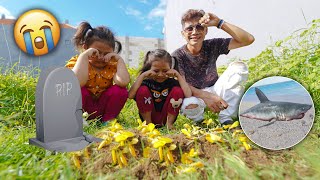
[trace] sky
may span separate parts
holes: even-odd
[[[292,79],[286,77],[278,76],[274,76],[272,77],[268,77],[260,80],[252,85],[252,87],[261,86],[271,84],[283,82],[290,81],[292,81]]]
[[[217,62],[218,65],[224,65],[231,59],[247,59],[256,56],[267,47],[273,44],[277,41],[286,37],[297,30],[306,28],[312,20],[320,18],[320,0],[219,0],[167,0],[127,0],[70,0],[66,1],[58,0],[0,0],[0,14],[6,14],[6,17],[15,18],[27,10],[37,8],[48,10],[55,16],[59,22],[63,22],[67,19],[72,26],[76,26],[82,21],[88,21],[93,26],[104,25],[109,27],[114,31],[117,36],[130,36],[160,38],[166,38],[163,34],[164,29],[176,33],[170,41],[164,40],[167,44],[167,50],[171,52],[185,43],[180,33],[181,29],[180,23],[181,13],[188,8],[201,8],[207,11],[215,14],[226,21],[242,28],[252,34],[255,38],[255,42],[249,46],[233,50],[226,56],[220,56]],[[206,38],[223,37],[231,37],[221,30],[211,27]],[[175,22],[175,27],[172,26],[164,28],[164,17]],[[166,13],[167,4],[174,4],[173,9],[171,5],[170,13]],[[211,2],[212,6],[203,5],[205,1]],[[174,13],[176,17],[169,16]]]
[[[28,10],[38,8],[46,10],[50,12],[56,17],[59,22],[63,22],[67,19],[71,25],[76,26],[82,21],[88,21],[93,26],[103,25],[108,26],[119,36],[129,36],[148,37],[163,38],[162,30],[163,28],[163,18],[165,11],[166,0],[89,0],[70,0],[66,1],[58,0],[0,0],[0,14],[5,14],[7,18],[17,18],[19,15]]]

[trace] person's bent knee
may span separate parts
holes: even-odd
[[[142,97],[150,96],[150,92],[148,87],[146,86],[140,86],[137,91],[136,94],[136,96],[140,96],[138,97],[144,96]]]
[[[175,95],[184,97],[184,93],[181,87],[176,86],[172,88],[170,93],[174,94]]]

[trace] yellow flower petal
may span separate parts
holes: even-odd
[[[142,123],[141,119],[137,119],[138,125],[141,126],[142,124]]]
[[[115,165],[117,163],[117,159],[116,150],[114,149],[112,149],[112,156],[113,164]]]
[[[159,147],[158,150],[159,157],[159,161],[162,162],[163,160],[163,151],[162,147]]]
[[[247,137],[243,135],[244,136],[241,136],[237,139],[241,142],[245,142],[249,139]]]
[[[110,141],[106,139],[107,140],[104,140],[99,144],[98,149],[99,150],[103,148],[105,146],[111,143]]]
[[[167,156],[168,160],[172,163],[174,163],[174,159],[172,154],[170,150],[167,151]]]
[[[223,129],[229,129],[230,126],[231,128],[231,124],[227,124],[229,125],[223,125]]]
[[[232,137],[234,137],[238,134],[243,133],[243,131],[241,130],[235,130],[232,135]]]
[[[204,164],[201,162],[197,162],[190,164],[191,167],[195,167],[200,168],[204,167]]]
[[[150,157],[151,149],[150,147],[147,147],[143,149],[143,157],[145,158],[149,158]]]
[[[130,154],[134,157],[136,157],[137,156],[135,150],[135,148],[130,144],[128,145]]]
[[[121,131],[123,132],[116,133],[114,136],[116,142],[126,141],[124,140],[128,139],[126,138],[133,137],[135,134],[129,131]]]
[[[208,126],[214,121],[210,118],[211,119],[205,120],[201,123],[207,124],[206,125]]]
[[[120,160],[124,166],[127,166],[128,165],[126,157],[122,154],[124,153],[121,153],[120,158]]]
[[[149,132],[151,132],[155,127],[156,126],[152,123],[149,123],[147,127]]]
[[[189,130],[191,130],[192,129],[190,125],[189,124],[185,124],[183,125],[184,127],[185,128]]]
[[[245,147],[246,150],[251,150],[253,148],[248,144],[246,143],[248,142],[242,142],[244,147]]]
[[[195,151],[193,147],[192,150],[191,148],[188,154],[190,157],[196,157],[198,154],[199,153]]]
[[[183,173],[187,173],[194,172],[197,170],[193,167],[188,167],[181,169],[180,174]]]
[[[79,155],[73,154],[73,162],[75,166],[79,169],[80,169],[81,165],[80,159],[79,158],[81,157],[77,156]]]
[[[156,148],[163,147],[166,143],[167,142],[157,139],[153,140],[154,142],[153,143],[153,147]]]
[[[84,150],[84,155],[86,159],[89,159],[90,158],[90,154],[89,149],[87,146]]]
[[[138,143],[138,139],[137,138],[133,138],[131,141],[131,144],[137,144]]]
[[[152,138],[162,135],[161,134],[157,129],[156,129],[155,129],[147,135]]]
[[[189,131],[185,129],[181,129],[181,132],[188,138],[192,138],[192,137]]]
[[[235,121],[229,128],[230,129],[232,129],[239,126],[239,121]]]
[[[214,143],[218,141],[219,142],[223,142],[222,138],[219,136],[215,134],[209,133],[206,135],[206,140],[210,142],[210,143]]]
[[[227,132],[222,128],[216,128],[211,131],[218,133],[222,133]]]
[[[169,147],[169,150],[173,150],[176,149],[176,145],[175,144],[171,144]]]

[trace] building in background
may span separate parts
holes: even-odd
[[[0,24],[0,66],[11,66],[18,62],[20,66],[40,67],[40,69],[45,69],[49,67],[59,67],[64,66],[67,60],[78,53],[73,43],[72,38],[76,31],[76,28],[69,25],[67,19],[64,24],[60,24],[61,29],[61,33],[59,42],[55,48],[47,54],[42,56],[33,56],[23,52],[18,47],[15,42],[13,34],[13,30],[15,21],[14,19],[6,19],[4,15],[1,15]],[[156,49],[157,48],[165,48],[163,39],[156,38],[130,37],[127,36],[123,37],[116,37],[121,42],[122,46],[121,56],[129,67],[138,67],[140,62],[141,56],[145,54],[147,51]]]

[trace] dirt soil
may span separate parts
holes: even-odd
[[[231,148],[217,144],[213,144],[207,141],[203,138],[196,141],[188,139],[182,134],[167,135],[168,138],[169,136],[178,147],[172,152],[175,162],[174,164],[167,166],[163,163],[159,163],[158,153],[156,149],[152,150],[150,158],[143,158],[142,145],[141,141],[143,141],[145,147],[148,143],[146,138],[140,135],[139,132],[135,130],[130,130],[136,134],[139,141],[135,146],[137,156],[136,158],[132,157],[129,153],[125,154],[128,160],[128,166],[124,172],[127,173],[127,177],[133,176],[134,178],[143,179],[156,179],[168,177],[168,173],[176,174],[176,167],[181,165],[181,157],[180,150],[183,152],[189,152],[191,148],[199,149],[198,150],[200,160],[205,160],[206,164],[213,164],[218,162],[224,167],[224,151],[232,152]],[[94,144],[90,147],[91,157],[88,159],[82,157],[81,171],[88,173],[101,173],[105,174],[116,173],[121,170],[118,165],[113,167],[112,163],[111,150],[112,146],[107,146],[98,151],[97,148],[100,144]],[[249,169],[257,169],[257,167],[266,167],[274,164],[273,160],[279,161],[279,163],[286,163],[290,158],[290,153],[282,151],[273,151],[262,149],[257,149],[255,148],[249,151],[242,150],[239,155],[241,160],[244,162]],[[204,168],[198,171],[202,177],[206,177],[206,170]]]

